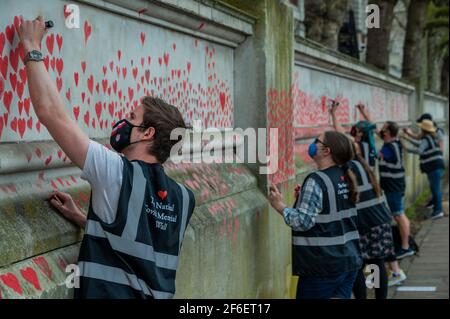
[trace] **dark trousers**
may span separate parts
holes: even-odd
[[[353,285],[358,271],[351,271],[349,272],[345,272],[337,275],[320,277],[306,277],[300,276],[298,282],[296,299],[330,299],[334,298],[345,299],[350,299]]]
[[[430,188],[432,193],[433,213],[437,214],[438,213],[442,212],[442,192],[441,185],[442,181],[441,181],[444,174],[444,170],[442,169],[438,169],[431,172],[427,173],[428,181],[429,179]]]

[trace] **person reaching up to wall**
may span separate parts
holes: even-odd
[[[351,127],[350,134],[352,140],[358,144],[361,151],[362,156],[369,165],[372,170],[374,170],[376,163],[377,155],[377,151],[375,141],[374,130],[376,130],[376,125],[371,122],[363,104],[359,103],[356,107],[366,119],[365,121],[359,121]],[[341,124],[337,119],[336,112],[339,106],[339,103],[333,100],[330,110],[333,126],[336,131],[343,133],[345,133],[345,131]]]
[[[347,299],[351,298],[352,288],[358,271],[362,265],[362,261],[359,245],[359,237],[356,221],[357,213],[355,205],[358,201],[357,182],[347,163],[354,157],[350,139],[340,132],[328,131],[319,136],[310,146],[308,152],[318,167],[318,170],[308,175],[304,181],[294,208],[288,208],[284,202],[281,194],[275,185],[271,185],[269,196],[270,203],[292,229],[293,273],[299,277],[297,292],[297,299],[325,299],[338,298]]]
[[[427,120],[432,121],[436,130],[435,135],[436,133],[436,138],[442,151],[444,151],[445,132],[442,128],[438,127],[437,123],[433,121],[433,120],[433,119],[432,115],[428,113],[423,113],[416,121],[416,122],[419,126],[419,128],[422,121]],[[412,128],[404,128],[404,132],[407,136],[416,140],[421,140],[422,136],[422,132],[420,130],[418,133],[414,133],[411,129]]]
[[[360,247],[365,266],[377,266],[379,277],[379,287],[375,287],[375,293],[376,299],[386,299],[388,292],[388,277],[385,265],[385,258],[395,254],[391,225],[392,217],[384,196],[374,173],[362,156],[358,144],[354,143],[355,159],[349,162],[350,167],[357,177],[360,200],[356,205],[358,214],[358,229],[360,236]],[[358,273],[353,289],[354,295],[356,299],[367,299],[367,292],[366,279],[364,275],[364,267],[362,267]]]
[[[358,216],[357,220],[358,229],[360,236],[359,244],[364,263],[362,268],[359,271],[353,287],[353,292],[356,299],[367,299],[367,292],[366,279],[364,273],[364,268],[369,265],[373,267],[374,265],[378,268],[379,280],[379,287],[375,289],[375,293],[376,299],[386,299],[388,292],[388,277],[385,265],[385,257],[395,255],[391,225],[392,217],[378,182],[374,173],[364,158],[360,148],[362,144],[355,141],[352,144],[355,157],[348,163],[355,175],[358,183],[358,191],[360,195],[360,201],[356,204]],[[339,128],[340,126],[335,116],[332,116],[334,128]]]
[[[175,291],[175,278],[183,237],[195,205],[194,193],[167,176],[162,165],[169,157],[172,146],[182,140],[171,140],[170,135],[175,128],[187,128],[178,108],[156,98],[146,96],[127,118],[119,120],[114,127],[110,139],[110,144],[118,153],[111,151],[104,146],[90,139],[69,116],[55,84],[51,79],[45,67],[43,55],[39,50],[46,30],[43,16],[31,21],[22,21],[19,30],[19,36],[24,52],[29,91],[33,107],[39,120],[73,163],[82,170],[82,177],[90,183],[93,192],[87,217],[74,207],[70,197],[63,193],[54,193],[50,202],[80,226],[85,226],[85,232],[81,245],[78,263],[81,285],[75,289],[75,298],[115,298],[126,299],[173,298]]]
[[[441,184],[445,169],[445,165],[443,153],[439,144],[439,139],[437,133],[437,129],[434,123],[430,120],[425,119],[419,123],[419,127],[422,129],[418,140],[407,136],[402,137],[417,147],[415,148],[406,148],[406,151],[416,154],[420,156],[420,168],[421,172],[427,174],[432,194],[432,203],[433,211],[430,219],[435,219],[442,218],[444,215],[442,207],[442,188]]]
[[[389,285],[395,285],[400,283],[406,279],[406,276],[399,266],[398,260],[412,255],[416,252],[409,246],[410,226],[410,222],[408,218],[405,214],[404,203],[404,196],[406,187],[405,176],[405,170],[403,164],[403,146],[398,138],[399,130],[398,124],[389,120],[383,126],[379,133],[384,143],[379,153],[379,167],[380,185],[385,194],[387,202],[394,219],[398,226],[401,239],[401,248],[397,251],[395,256],[386,259],[390,264],[392,270]]]

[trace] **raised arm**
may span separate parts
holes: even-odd
[[[26,64],[26,69],[28,81],[28,85],[31,101],[35,112],[39,120],[47,129],[56,142],[66,154],[78,167],[83,168],[89,144],[89,138],[69,116],[65,108],[62,100],[55,84],[51,79],[42,61],[28,61]],[[19,35],[24,51],[25,55],[33,50],[39,51],[42,39],[46,32],[43,16],[39,16],[36,20],[22,22],[19,29]]]
[[[403,131],[405,134],[407,136],[411,138],[416,140],[420,140],[421,138],[421,137],[420,133],[413,133],[411,129],[409,128],[404,128]]]
[[[356,106],[356,107],[361,113],[364,119],[369,122],[373,122],[372,121],[368,112],[365,105],[361,103],[358,103]]]
[[[330,112],[332,120],[333,128],[337,131],[345,134],[345,130],[344,129],[337,119],[336,115],[336,111],[339,105],[339,103],[333,100],[332,103],[332,105],[330,109]]]
[[[358,103],[356,106],[356,107],[361,113],[364,119],[369,122],[373,123],[371,118],[366,108],[366,106],[362,103]],[[380,130],[378,129],[376,129],[375,132],[375,133],[381,140]]]

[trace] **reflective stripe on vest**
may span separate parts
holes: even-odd
[[[358,192],[361,193],[367,191],[374,189],[373,188],[372,184],[370,184],[366,173],[361,163],[355,160],[350,161],[355,165],[359,172],[360,177],[361,175],[362,184],[358,186]]]
[[[366,191],[373,190],[373,187],[369,182],[367,174],[364,169],[361,163],[357,162],[359,161],[352,160],[352,162],[356,167],[358,170],[361,177],[362,183],[362,185],[358,186],[358,192],[362,193],[362,192]],[[356,207],[358,210],[366,208],[386,202],[386,199],[384,195],[383,196],[376,198],[378,197],[365,201],[356,203]]]
[[[380,160],[379,164],[380,166],[384,166],[388,168],[399,169],[403,168],[402,167],[402,159],[399,147],[397,143],[391,143],[394,148],[397,160],[397,163],[389,163],[383,160]]]
[[[359,239],[359,235],[358,231],[351,231],[341,236],[331,237],[303,237],[293,236],[293,245],[300,246],[328,246],[343,245],[352,240]]]
[[[443,155],[437,155],[435,156],[434,156],[424,160],[421,160],[421,163],[424,164],[435,160],[442,159],[442,160],[444,159]]]
[[[141,214],[144,201],[145,191],[147,182],[141,167],[137,162],[132,162],[133,168],[133,179],[132,190],[129,198],[126,223],[122,234],[122,238],[130,240],[135,241],[137,233],[138,225]]]
[[[435,160],[444,159],[442,152],[440,148],[430,135],[428,135],[425,137],[428,143],[429,147],[429,149],[422,154],[421,153],[420,163],[423,164],[430,162]],[[436,153],[436,155],[429,157],[426,156],[429,155],[433,154]]]
[[[374,206],[375,205],[381,204],[385,202],[386,201],[385,196],[382,196],[380,197],[365,201],[356,203],[356,208],[358,209],[362,209]]]
[[[386,172],[380,172],[380,177],[391,178],[401,178],[405,177],[405,172],[394,173]]]
[[[330,207],[330,214],[321,214],[317,215],[316,219],[316,223],[327,223],[340,220],[344,218],[349,218],[357,215],[357,211],[355,208],[339,211],[337,211],[337,206],[333,183],[327,175],[323,172],[317,171],[316,173],[322,180],[325,184],[327,189]]]
[[[357,211],[356,207],[354,208],[338,211],[337,208],[335,189],[331,180],[326,174],[317,170],[316,175],[321,178],[326,186],[329,202],[329,214],[319,214],[316,218],[316,224],[323,224],[341,220],[345,218],[349,218],[357,216]],[[300,246],[326,246],[341,245],[351,240],[360,238],[357,231],[352,231],[343,235],[334,237],[313,237],[293,236],[292,241],[293,245]]]
[[[126,285],[131,287],[136,290],[143,292],[144,294],[152,296],[157,299],[168,299],[173,298],[173,294],[171,293],[154,290],[149,287],[143,280],[139,279],[136,275],[127,273],[123,269],[100,264],[91,262],[84,262],[82,261],[77,264],[80,270],[84,277],[102,280],[118,284]]]
[[[363,146],[364,158],[368,164],[370,162],[369,157],[369,144],[365,142],[362,142],[361,145]]]
[[[107,238],[113,249],[131,256],[154,262],[159,267],[175,270],[178,264],[178,256],[155,252],[152,246],[135,241],[131,242],[127,239],[105,231],[102,227],[100,223],[92,220],[88,220],[85,233],[91,236],[102,238]]]
[[[186,224],[188,215],[189,203],[189,196],[187,191],[185,187],[181,184],[177,183],[180,188],[182,192],[183,202],[182,219],[180,228],[179,239],[179,252],[181,248],[181,246],[182,241],[186,228]]]

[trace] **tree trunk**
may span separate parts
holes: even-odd
[[[428,0],[411,0],[408,10],[408,18],[403,57],[403,61],[402,76],[406,79],[416,82],[421,78],[422,64],[422,51],[424,35],[424,30],[426,25],[427,9]]]
[[[445,52],[439,47],[441,42],[443,38],[440,30],[430,30],[428,37],[428,42],[427,46],[428,52],[428,66],[427,71],[428,81],[428,85],[427,89],[435,93],[439,93],[441,89],[441,80],[442,66],[444,62]]]
[[[380,9],[380,28],[372,28],[368,29],[367,49],[366,58],[366,62],[379,68],[387,71],[389,67],[389,48],[390,36],[394,14],[394,8],[398,0],[371,0],[368,4],[376,4]]]
[[[305,8],[305,20],[306,36],[307,38],[320,43],[336,51],[338,47],[338,39],[339,31],[343,24],[349,8],[350,0],[335,0],[331,1],[327,0],[305,0],[304,4]]]
[[[442,69],[446,55],[448,55],[448,45],[446,48],[441,45],[447,37],[448,40],[448,20],[447,23],[440,27],[435,27],[436,23],[445,20],[444,15],[448,19],[448,14],[449,0],[435,0],[427,6],[428,14],[430,18],[427,22],[428,36],[427,46],[428,54],[427,56],[428,62],[427,74],[428,78],[428,85],[427,89],[435,93],[440,93],[442,88],[441,84],[442,78]]]
[[[324,0],[305,0],[304,4],[305,12],[305,21],[304,21],[306,32],[306,37],[321,44],[322,38],[322,31],[324,27],[324,24],[326,12],[326,4]]]
[[[449,95],[449,56],[447,55],[444,59],[444,61],[441,72],[441,88],[440,93],[448,97]]]
[[[349,6],[349,0],[335,0],[333,1],[327,1],[326,19],[326,23],[322,33],[322,43],[328,47],[334,50],[338,50],[338,40],[339,32],[345,21],[348,16]]]

